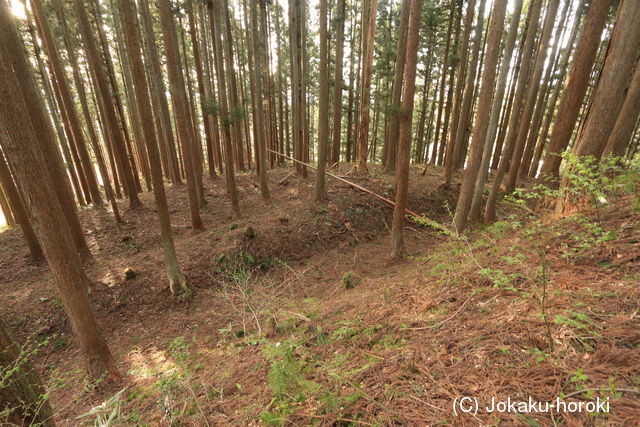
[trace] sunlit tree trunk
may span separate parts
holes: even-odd
[[[25,195],[25,202],[52,273],[54,281],[58,286],[64,308],[70,320],[71,326],[78,339],[81,352],[85,359],[89,377],[95,381],[110,372],[116,374],[115,364],[108,347],[98,328],[87,293],[89,281],[83,269],[74,244],[71,238],[72,232],[60,205],[68,201],[58,199],[44,158],[47,154],[39,149],[35,141],[47,137],[47,144],[54,145],[52,135],[44,120],[45,112],[42,102],[35,89],[36,85],[13,19],[6,0],[0,0],[0,76],[0,96],[11,108],[0,108],[0,138],[3,150]]]

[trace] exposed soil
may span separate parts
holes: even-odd
[[[206,183],[205,233],[191,233],[185,187],[167,187],[178,257],[193,294],[186,298],[170,296],[157,236],[157,221],[150,192],[141,195],[145,208],[124,212],[127,225],[117,227],[109,212],[83,208],[81,218],[94,258],[85,266],[93,283],[91,299],[123,378],[94,390],[87,387],[82,362],[46,264],[32,264],[17,229],[0,232],[0,281],[3,287],[0,314],[22,341],[50,339],[33,360],[50,391],[57,422],[62,425],[92,424],[93,418],[75,418],[124,389],[120,401],[107,409],[119,408],[121,425],[241,425],[267,423],[291,425],[482,424],[637,424],[640,414],[639,290],[640,276],[640,214],[627,197],[599,210],[565,218],[529,218],[518,211],[462,240],[410,223],[406,227],[408,259],[391,261],[389,236],[391,209],[369,196],[329,179],[329,203],[313,203],[313,180],[289,176],[289,169],[269,172],[272,202],[263,204],[254,175],[242,172],[238,177],[243,218],[232,218],[222,179]],[[610,414],[556,413],[454,415],[453,399],[471,395],[483,403],[498,399],[550,401],[563,394],[572,402],[610,398]],[[449,223],[449,206],[455,206],[458,187],[443,187],[438,168],[421,175],[412,169],[409,208],[442,223]],[[377,193],[392,197],[392,179],[374,171],[372,178],[354,180]],[[132,268],[136,277],[125,279],[125,268]]]

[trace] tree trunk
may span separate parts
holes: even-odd
[[[529,79],[529,73],[533,60],[534,44],[536,37],[542,5],[542,1],[538,2],[532,2],[529,8],[529,25],[522,51],[522,63],[518,75],[513,104],[504,146],[498,169],[494,178],[494,182],[485,208],[485,219],[488,223],[495,218],[495,214],[497,199],[502,181],[507,171],[514,149],[515,142],[520,122],[520,112],[523,106],[526,89]]]
[[[404,219],[407,202],[412,131],[411,126],[413,116],[417,58],[422,6],[422,0],[408,0],[404,3],[404,7],[410,8],[407,31],[407,42],[406,57],[402,59],[405,64],[403,76],[404,84],[404,89],[400,107],[400,125],[399,148],[396,171],[396,192],[392,226],[392,258],[401,258],[404,254]]]
[[[34,142],[46,136],[48,144],[54,145],[49,129],[42,129],[45,113],[42,102],[34,89],[36,85],[32,73],[28,69],[24,46],[19,38],[16,26],[6,0],[0,0],[0,76],[0,95],[10,108],[1,108],[0,113],[0,138],[3,150],[22,188],[27,208],[30,213],[33,225],[39,237],[43,251],[51,269],[53,277],[59,288],[63,305],[70,319],[72,328],[77,337],[91,380],[96,380],[109,372],[117,374],[114,362],[107,345],[98,328],[87,293],[89,283],[76,252],[76,248],[71,238],[72,232],[60,205],[67,201],[58,199],[44,159],[45,155]]]
[[[254,104],[256,108],[254,112],[254,119],[257,125],[257,131],[256,135],[257,143],[257,149],[256,153],[257,157],[258,171],[262,199],[267,203],[270,198],[266,173],[267,166],[266,145],[266,136],[265,132],[268,125],[263,106],[263,73],[270,68],[264,59],[264,53],[266,48],[263,43],[263,38],[258,26],[258,17],[257,6],[254,1],[250,1],[250,6],[252,37],[254,58],[255,65],[253,69],[255,83]]]
[[[436,116],[435,135],[429,164],[435,165],[438,157],[438,143],[440,134],[446,89],[446,82],[449,59],[449,55],[454,18],[456,13],[456,2],[452,1],[449,14],[448,25],[446,36],[446,42],[444,56],[440,79],[438,109]],[[426,165],[422,173],[426,173]]]
[[[461,105],[463,101],[463,94],[465,86],[465,72],[467,68],[467,55],[470,49],[469,44],[471,29],[472,28],[476,2],[475,0],[470,0],[467,6],[467,14],[466,14],[462,40],[457,53],[458,63],[458,68],[457,72],[455,93],[453,101],[453,119],[449,128],[449,133],[447,149],[447,153],[445,156],[445,168],[450,157],[453,155],[453,150],[455,146],[456,138],[460,116]]]
[[[402,0],[402,9],[398,33],[397,56],[395,66],[393,85],[393,89],[391,97],[391,102],[387,113],[385,117],[388,122],[388,130],[385,134],[384,143],[385,156],[384,169],[386,173],[390,174],[395,171],[396,155],[398,150],[397,145],[399,130],[399,116],[400,104],[403,87],[403,82],[405,54],[407,41],[407,30],[410,10],[407,4],[408,0]]]
[[[356,173],[367,176],[368,172],[367,164],[370,108],[370,95],[373,67],[373,52],[375,37],[376,16],[377,6],[377,0],[364,0],[363,5],[362,40],[362,62],[363,60],[360,94],[360,105],[358,125],[359,131],[357,142],[358,151],[357,156]]]
[[[32,0],[31,3],[35,14],[36,20],[46,48],[54,77],[58,86],[61,97],[62,104],[61,106],[65,111],[76,147],[82,164],[82,171],[86,183],[90,193],[92,203],[98,207],[102,206],[102,197],[98,188],[97,181],[93,167],[86,148],[86,144],[77,112],[72,97],[70,89],[67,82],[49,26],[48,20],[44,12],[41,0]]]
[[[87,12],[83,0],[75,0],[80,26],[80,30],[84,44],[85,53],[89,64],[94,73],[96,82],[102,98],[104,108],[103,112],[108,125],[114,146],[116,162],[119,163],[119,169],[126,183],[126,189],[129,200],[130,208],[136,208],[141,205],[137,193],[133,174],[131,168],[125,162],[127,158],[125,142],[122,134],[120,130],[113,100],[108,85],[107,77],[100,57]]]
[[[218,91],[220,103],[220,112],[223,129],[225,155],[225,175],[233,212],[238,218],[240,215],[239,204],[234,172],[231,129],[231,119],[229,113],[226,78],[223,60],[223,53],[222,42],[220,38],[220,33],[215,30],[221,26],[220,22],[222,11],[221,0],[213,0],[208,4],[209,12],[209,16],[214,40],[215,60],[217,70],[216,75],[218,83]]]
[[[149,161],[153,190],[158,212],[160,227],[161,239],[169,282],[169,288],[172,294],[175,294],[175,286],[179,285],[184,292],[188,292],[185,276],[180,272],[171,231],[170,217],[165,193],[159,154],[153,122],[149,120],[143,120],[142,125]],[[149,95],[149,89],[142,60],[142,53],[136,28],[137,23],[134,6],[134,0],[120,0],[120,6],[128,56],[132,71],[133,82],[135,90],[135,96],[141,116],[152,117],[152,110]]]
[[[164,145],[167,152],[169,170],[167,174],[172,184],[181,185],[181,180],[176,149],[171,120],[168,107],[167,92],[162,74],[162,70],[154,33],[148,1],[143,0],[139,0],[141,20],[146,48],[145,52],[147,61],[146,64],[151,77],[150,81],[157,108],[156,114],[158,115],[161,128],[161,141]]]
[[[50,123],[46,116],[44,107],[35,80],[32,76],[33,70],[24,54],[22,41],[15,30],[13,21],[7,16],[8,25],[13,29],[4,36],[10,41],[7,47],[7,55],[12,55],[15,60],[13,66],[19,80],[21,93],[31,101],[25,104],[35,131],[37,138],[31,141],[44,156],[48,179],[52,184],[57,199],[62,209],[74,243],[78,252],[82,258],[89,258],[90,254],[76,210],[71,191],[68,185],[67,176],[63,168],[60,154],[57,149]],[[16,182],[22,185],[20,177],[16,175]],[[24,190],[23,196],[28,197]],[[7,100],[6,105],[12,105]],[[11,155],[5,151],[6,156]]]
[[[341,126],[342,116],[342,96],[343,76],[344,46],[345,10],[345,0],[338,0],[335,19],[337,24],[336,45],[335,70],[333,93],[332,130],[332,138],[330,162],[331,166],[338,164],[340,159]]]
[[[563,90],[564,79],[566,75],[571,55],[580,26],[582,16],[585,8],[584,6],[587,0],[582,0],[579,5],[574,20],[574,24],[567,45],[563,51],[563,55],[560,66],[558,66],[559,74],[556,81],[556,85],[547,108],[540,135],[538,140],[533,158],[531,167],[528,174],[529,178],[535,178],[539,169],[542,156],[547,140],[548,133],[556,110],[556,106],[560,95]]]
[[[636,65],[636,67],[631,84],[628,91],[624,102],[607,143],[603,154],[608,155],[610,154],[619,157],[623,156],[628,145],[631,141],[636,123],[640,114],[640,65]]]
[[[604,29],[609,10],[610,0],[591,2],[580,38],[577,45],[573,63],[565,84],[556,116],[561,119],[554,122],[550,140],[540,173],[539,182],[549,185],[558,179],[562,153],[568,145],[580,110],[581,105],[588,88],[590,74],[595,60],[598,47],[600,43],[602,31]]]
[[[0,190],[5,193],[8,206],[6,211],[3,205],[3,209],[8,224],[13,225],[9,220],[14,220],[19,226],[26,242],[32,259],[37,260],[43,259],[43,252],[31,224],[22,196],[13,180],[11,173],[3,155],[2,150],[0,150]]]
[[[480,4],[479,11],[475,28],[474,45],[471,56],[469,69],[467,70],[466,81],[464,85],[464,94],[457,121],[457,129],[451,135],[455,135],[455,139],[450,141],[446,148],[445,165],[445,185],[451,184],[454,169],[456,168],[456,160],[460,157],[463,150],[463,146],[466,142],[465,136],[470,120],[472,114],[474,99],[475,80],[481,46],[483,41],[484,23],[484,11],[486,4],[486,0],[480,0]],[[495,65],[491,72],[495,73]],[[480,145],[483,141],[478,142]]]
[[[480,169],[476,180],[473,199],[469,213],[469,220],[478,222],[481,218],[481,211],[482,197],[489,170],[489,166],[498,128],[498,124],[509,73],[518,31],[523,4],[523,0],[516,0],[514,7],[514,11],[510,23],[509,32],[505,43],[504,54],[495,92],[488,125]]]
[[[468,214],[472,200],[476,179],[482,163],[484,147],[487,142],[486,138],[490,120],[492,99],[496,77],[500,48],[500,43],[504,27],[504,21],[507,0],[495,0],[492,11],[487,43],[487,48],[480,91],[478,97],[478,103],[467,169],[466,169],[456,208],[454,220],[457,233],[462,233],[466,227]],[[482,5],[479,17],[483,15]]]
[[[547,56],[547,51],[559,5],[559,0],[549,0],[545,21],[540,38],[539,45],[534,67],[532,73],[526,99],[522,113],[518,118],[519,125],[514,148],[509,166],[509,170],[505,184],[506,190],[509,194],[514,191],[517,183],[517,179],[527,138],[529,132],[537,96],[540,86],[540,82]]]
[[[325,187],[325,174],[327,157],[329,133],[329,89],[328,76],[329,72],[328,65],[328,43],[327,20],[327,0],[320,0],[319,11],[320,16],[319,21],[320,45],[319,50],[320,57],[319,61],[319,83],[318,128],[318,155],[315,192],[315,197],[316,201],[321,201],[327,198],[327,193]]]

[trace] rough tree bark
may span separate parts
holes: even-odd
[[[539,181],[548,185],[553,185],[557,181],[562,158],[561,154],[568,145],[589,83],[589,79],[609,10],[610,0],[601,0],[603,1],[592,2],[586,17],[583,30],[577,45],[572,67],[566,80],[556,116],[563,119],[554,122],[550,139],[540,172]]]
[[[0,76],[0,95],[11,108],[0,109],[0,137],[5,155],[12,166],[25,198],[25,203],[30,213],[33,225],[40,239],[43,251],[51,269],[54,281],[58,286],[64,308],[70,319],[71,326],[78,339],[81,351],[85,359],[89,377],[95,380],[110,372],[117,375],[114,361],[107,345],[98,328],[87,294],[89,280],[84,272],[71,237],[71,231],[61,207],[61,202],[57,197],[47,170],[44,154],[34,142],[42,136],[49,138],[49,143],[53,144],[51,132],[36,128],[42,126],[45,113],[40,96],[31,88],[36,87],[32,72],[25,72],[26,59],[24,46],[19,39],[16,26],[6,0],[0,0]]]

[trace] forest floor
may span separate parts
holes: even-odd
[[[599,209],[563,217],[535,216],[512,207],[495,224],[474,230],[466,240],[411,223],[406,226],[407,259],[398,262],[390,259],[390,209],[372,197],[328,178],[330,202],[318,205],[313,202],[313,176],[306,180],[289,175],[289,169],[269,172],[272,203],[264,205],[253,174],[239,173],[242,219],[232,218],[222,179],[206,182],[205,233],[191,233],[185,187],[167,187],[178,256],[193,293],[187,298],[171,297],[165,276],[152,193],[142,194],[144,208],[123,212],[127,223],[118,228],[108,212],[82,208],[81,218],[94,258],[85,266],[93,284],[91,299],[123,378],[94,390],[86,384],[82,361],[46,264],[30,263],[18,229],[0,231],[0,313],[20,339],[40,346],[34,362],[50,392],[58,425],[92,424],[95,417],[76,418],[124,389],[120,396],[104,406],[104,412],[120,411],[120,425],[339,425],[514,424],[545,425],[620,424],[635,425],[640,417],[640,303],[640,212],[631,197],[622,197]],[[443,188],[440,169],[432,168],[423,177],[412,169],[409,208],[442,223],[450,223],[449,206],[455,206],[458,186]],[[610,399],[610,413],[489,413],[484,406],[493,399],[552,401],[560,395],[573,402]],[[353,181],[392,198],[392,180],[376,171],[370,178]],[[478,398],[478,414],[453,413],[454,399],[463,396]],[[136,277],[126,278],[123,271],[132,268]]]

